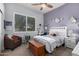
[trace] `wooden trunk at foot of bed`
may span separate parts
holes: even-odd
[[[33,55],[38,56],[44,56],[46,54],[45,51],[45,46],[42,44],[34,40],[30,40],[29,43],[29,48],[33,54]]]

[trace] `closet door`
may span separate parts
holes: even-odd
[[[4,4],[0,3],[0,53],[3,49],[4,51]]]
[[[1,50],[1,44],[2,46],[1,41],[2,41],[1,38],[1,23],[2,15],[0,11],[0,52]]]

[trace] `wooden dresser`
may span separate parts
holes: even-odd
[[[38,56],[44,56],[45,54],[45,49],[44,45],[34,40],[30,40],[29,43],[29,48],[33,54],[33,55]]]

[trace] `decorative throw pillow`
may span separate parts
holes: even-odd
[[[9,38],[12,39],[12,35],[8,35]]]
[[[53,36],[57,36],[55,32],[53,35]]]
[[[16,40],[17,38],[18,40],[18,36],[14,35],[13,34],[12,39]]]
[[[57,34],[55,33],[53,33],[48,35],[52,36],[57,36]]]

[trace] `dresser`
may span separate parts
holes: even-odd
[[[76,38],[74,37],[66,37],[65,40],[65,47],[71,48],[74,49],[76,45]]]
[[[42,44],[34,40],[30,40],[29,43],[29,48],[33,55],[37,56],[41,56],[45,55],[45,46]]]

